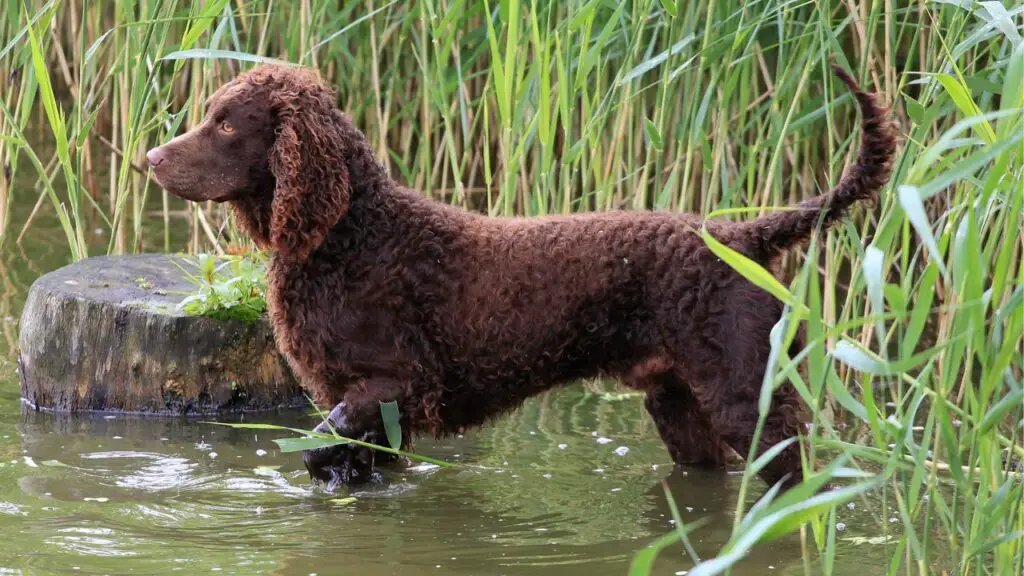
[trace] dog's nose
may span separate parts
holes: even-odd
[[[165,161],[166,157],[165,151],[162,148],[158,147],[152,149],[147,152],[147,157],[150,167],[154,168],[158,166]]]

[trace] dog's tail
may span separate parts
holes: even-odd
[[[832,69],[854,94],[860,107],[862,119],[862,141],[856,162],[846,173],[836,187],[825,194],[802,202],[791,210],[776,212],[749,222],[754,231],[751,249],[756,260],[769,261],[788,249],[808,239],[818,226],[824,231],[844,216],[847,210],[858,201],[875,198],[891,176],[897,143],[896,129],[889,115],[889,109],[878,104],[875,95],[864,92],[845,70],[833,64]]]

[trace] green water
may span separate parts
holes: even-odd
[[[626,574],[634,552],[673,528],[661,481],[667,480],[686,522],[707,516],[712,522],[698,531],[692,542],[701,556],[712,555],[729,539],[740,476],[720,472],[674,471],[638,396],[624,395],[613,384],[582,383],[535,398],[510,417],[472,434],[438,443],[421,440],[416,451],[463,464],[459,469],[418,468],[387,471],[388,485],[354,492],[355,501],[342,505],[310,486],[299,455],[278,453],[271,433],[224,428],[182,418],[59,416],[34,412],[21,404],[16,369],[17,319],[28,287],[36,276],[69,262],[62,235],[46,207],[21,248],[10,243],[0,260],[0,529],[0,574],[132,574],[201,573],[301,575],[314,574],[506,574],[557,575]],[[890,549],[880,543],[877,501],[858,501],[855,508],[842,508],[836,574],[882,574]],[[754,551],[733,574],[803,574],[799,539],[793,536]],[[693,566],[679,545],[662,552],[656,574],[681,574]],[[310,426],[310,420],[301,413],[247,415],[246,421]],[[28,198],[15,206],[15,235],[35,199]],[[103,253],[107,238],[97,235],[92,253]],[[162,242],[162,232],[155,227],[146,237]],[[765,490],[758,481],[752,500]]]

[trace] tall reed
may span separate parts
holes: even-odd
[[[747,218],[821,192],[837,181],[857,150],[856,109],[825,66],[834,59],[893,104],[905,137],[895,176],[877,206],[821,237],[787,265],[796,275],[789,285],[768,282],[757,267],[706,238],[725,260],[790,304],[775,336],[776,352],[764,388],[794,382],[815,416],[808,438],[806,484],[782,497],[771,490],[748,510],[743,504],[760,461],[750,461],[738,502],[734,537],[715,559],[680,559],[693,575],[725,572],[753,545],[797,531],[804,542],[807,571],[834,571],[836,505],[874,490],[898,523],[879,522],[891,543],[891,573],[1020,574],[1024,511],[1019,462],[1022,456],[1024,269],[1021,265],[1024,185],[1022,6],[963,0],[908,0],[789,2],[720,0],[548,1],[368,0],[364,3],[117,0],[104,2],[9,2],[0,22],[0,238],[7,244],[32,233],[31,222],[11,222],[10,206],[21,202],[58,215],[72,257],[138,251],[153,211],[163,229],[160,248],[234,252],[243,241],[220,206],[184,204],[160,191],[145,174],[143,151],[200,120],[206,96],[241,68],[268,57],[317,67],[337,86],[342,104],[398,179],[432,197],[492,214],[541,214],[618,208],[690,210],[725,218]],[[646,574],[657,554],[700,526],[680,527],[637,555],[633,573]],[[806,330],[808,346],[793,360],[784,354],[798,325]],[[27,171],[40,183],[35,189],[12,188],[13,178]],[[170,228],[187,227],[188,243],[174,245]],[[829,480],[844,488],[811,496]],[[104,230],[102,243],[87,232]]]

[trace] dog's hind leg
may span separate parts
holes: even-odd
[[[654,421],[660,436],[673,461],[678,465],[689,465],[703,467],[718,467],[728,461],[731,455],[728,447],[724,444],[705,413],[702,412],[688,385],[671,372],[649,378],[644,405]]]
[[[744,459],[748,459],[759,418],[759,401],[765,370],[770,353],[770,332],[782,313],[782,306],[773,296],[750,285],[744,284],[716,294],[730,304],[729,313],[710,318],[702,340],[696,343],[689,357],[697,373],[691,383],[693,394],[724,441]],[[781,442],[797,439],[802,430],[805,413],[801,399],[793,387],[787,382],[773,392],[770,407],[759,438],[756,455],[760,456]],[[760,470],[759,476],[770,485],[785,479],[782,487],[787,488],[803,479],[799,442],[792,441]]]

